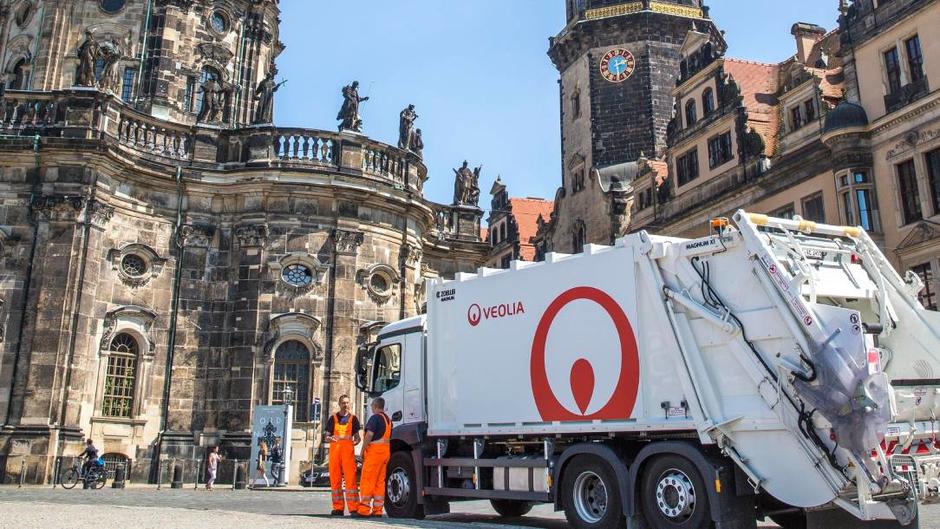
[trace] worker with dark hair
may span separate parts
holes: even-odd
[[[372,415],[366,425],[362,452],[363,456],[363,464],[360,490],[361,494],[358,515],[364,517],[381,517],[383,514],[385,494],[386,467],[390,458],[390,439],[392,431],[392,422],[385,413],[385,399],[378,397],[372,401]]]
[[[329,472],[332,497],[332,516],[343,516],[347,507],[350,514],[356,513],[359,505],[359,492],[356,488],[357,480],[357,469],[355,457],[355,447],[360,441],[360,423],[358,418],[350,412],[350,397],[343,394],[338,401],[340,410],[328,419],[325,428],[326,441],[329,445]]]

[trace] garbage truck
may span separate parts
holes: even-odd
[[[387,325],[358,353],[356,383],[371,397],[383,397],[393,427],[385,506],[389,516],[409,519],[444,513],[457,501],[488,500],[501,516],[523,516],[539,503],[552,504],[574,528],[755,528],[758,520],[770,519],[785,528],[918,527],[918,506],[938,498],[937,414],[940,402],[940,313],[925,310],[916,297],[924,285],[916,275],[899,276],[864,229],[738,212],[730,219],[714,219],[708,236],[693,240],[634,233],[609,246],[586,245],[580,255],[547,254],[543,262],[513,262],[507,270],[484,269],[427,285],[427,314]]]

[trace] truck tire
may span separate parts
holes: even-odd
[[[623,504],[616,475],[608,463],[599,457],[591,455],[582,455],[573,459],[563,470],[561,493],[563,505],[568,523],[576,529],[622,529],[626,527],[626,521],[623,512]]]
[[[393,453],[387,466],[385,511],[390,518],[398,518],[423,519],[425,515],[423,506],[418,504],[418,493],[413,458],[410,452],[401,451]]]
[[[501,517],[510,518],[516,518],[524,516],[530,512],[534,506],[532,502],[509,500],[504,500],[494,499],[489,501],[493,508]]]
[[[664,455],[648,463],[643,472],[641,492],[641,502],[644,517],[649,525],[656,528],[665,527],[676,529],[708,529],[711,525],[711,520],[707,489],[704,482],[694,464],[682,457],[671,455]]]

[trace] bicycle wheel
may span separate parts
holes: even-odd
[[[93,489],[102,489],[106,485],[107,479],[107,473],[103,471],[97,475],[94,483],[93,484]]]
[[[67,489],[71,489],[75,487],[81,480],[80,476],[78,471],[73,468],[66,471],[62,477],[61,476],[60,484],[63,488]]]

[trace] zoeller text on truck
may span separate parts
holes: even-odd
[[[395,518],[447,512],[452,501],[488,498],[502,516],[522,516],[537,502],[554,504],[575,528],[749,528],[765,517],[785,527],[916,527],[918,505],[938,497],[937,415],[940,399],[940,314],[923,309],[916,297],[923,285],[915,275],[899,276],[863,230],[738,212],[711,236],[694,241],[636,233],[610,247],[588,245],[581,255],[549,254],[543,263],[514,262],[508,270],[484,270],[429,284],[427,314],[386,326],[360,354],[357,373],[361,389],[384,398],[394,425],[388,469],[386,511]]]

